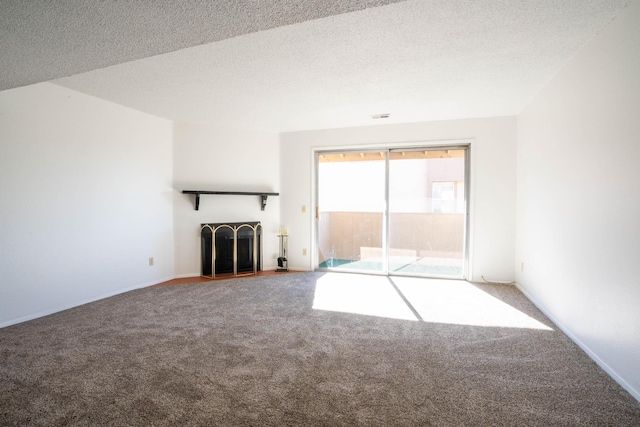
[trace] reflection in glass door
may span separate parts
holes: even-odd
[[[355,152],[323,153],[318,155],[317,164],[318,199],[318,245],[319,267],[338,270],[386,273],[385,240],[385,189],[386,151],[379,152]]]
[[[317,243],[320,269],[369,272],[415,276],[463,278],[465,274],[465,236],[467,220],[466,190],[467,147],[433,148],[386,150],[374,152],[333,152],[319,153],[317,159],[318,207]]]
[[[391,151],[389,157],[389,238],[388,260],[390,273],[437,277],[464,277],[466,208],[465,187],[466,149],[439,150],[398,150]]]

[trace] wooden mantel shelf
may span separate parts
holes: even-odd
[[[242,192],[220,191],[189,190],[183,190],[182,193],[185,194],[195,194],[195,210],[199,210],[200,195],[241,195],[260,196],[262,205],[261,206],[261,210],[264,210],[266,206],[268,196],[279,196],[279,193],[269,192]]]

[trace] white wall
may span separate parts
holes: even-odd
[[[279,229],[280,203],[279,196],[268,197],[266,209],[262,210],[260,196],[212,195],[201,196],[199,211],[194,210],[194,196],[181,194],[183,190],[240,191],[250,192],[254,191],[279,192],[279,142],[277,134],[181,123],[175,123],[174,128],[174,223],[176,275],[180,277],[200,276],[200,223],[259,221],[263,224],[263,270],[275,268],[278,254],[277,234]]]
[[[472,265],[471,276],[472,280],[480,280],[481,275],[490,280],[513,280],[515,230],[516,170],[516,117],[501,117],[501,118],[477,119],[374,126],[366,127],[286,133],[281,135],[281,201],[282,223],[290,228],[290,245],[289,260],[291,268],[306,270],[315,268],[311,250],[313,206],[315,202],[312,198],[312,172],[313,168],[312,149],[320,147],[342,147],[384,144],[399,145],[421,141],[428,143],[450,140],[471,139],[471,209],[470,252]],[[307,256],[302,255],[302,249],[308,249]],[[303,204],[307,209],[306,213],[302,213]]]
[[[640,48],[640,1],[631,6],[573,58],[553,79],[518,118],[517,270],[518,285],[558,324],[629,391],[640,400],[640,219]],[[524,271],[520,272],[520,262],[524,262]]]
[[[173,277],[173,247],[171,181],[172,127],[170,122],[48,83],[0,92],[0,326],[4,326]],[[155,257],[155,266],[148,266],[148,257]]]

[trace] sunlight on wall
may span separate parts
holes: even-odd
[[[317,280],[313,308],[316,309],[408,320],[420,320],[426,322],[476,326],[522,328],[528,329],[553,330],[549,327],[508,304],[467,282],[459,280],[445,280],[403,277],[392,277],[337,273],[327,273]],[[418,319],[414,312],[421,317]]]

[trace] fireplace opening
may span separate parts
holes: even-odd
[[[233,275],[244,274],[254,274],[261,270],[261,237],[262,227],[259,222],[243,222],[241,223],[217,223],[201,224],[201,246],[202,276],[214,278],[218,274],[232,273]]]

